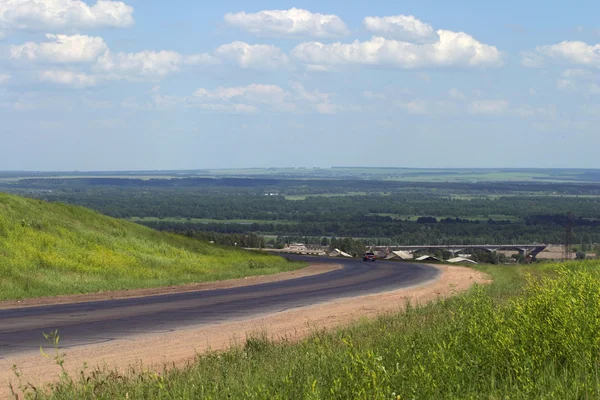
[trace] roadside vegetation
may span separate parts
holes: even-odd
[[[156,231],[136,224],[107,217],[85,208],[24,198],[0,193],[0,300],[7,300],[80,293],[167,286],[268,274],[300,268],[304,264],[288,262],[281,258],[260,253],[224,247],[181,236]]]
[[[500,266],[482,266],[478,268],[495,278],[490,286],[477,286],[468,292],[422,306],[410,306],[403,312],[360,323],[330,333],[316,332],[308,339],[298,343],[272,343],[267,332],[248,338],[243,346],[221,353],[199,355],[194,364],[184,369],[124,374],[100,369],[74,377],[63,374],[61,380],[46,393],[22,386],[31,398],[77,399],[196,399],[242,399],[490,399],[577,399],[600,397],[600,306],[600,261],[582,261],[563,264],[545,264],[510,267]]]

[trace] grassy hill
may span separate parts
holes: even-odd
[[[179,236],[158,232],[136,224],[107,217],[85,208],[28,199],[0,193],[0,300],[29,298],[54,295],[164,286],[267,274],[298,268],[301,264],[290,263],[278,257],[219,246]]]

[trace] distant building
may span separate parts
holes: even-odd
[[[335,249],[331,252],[330,252],[328,256],[331,257],[342,257],[351,258],[353,257],[349,254],[342,251],[338,249]]]
[[[438,258],[433,256],[426,255],[421,257],[420,257],[415,260],[418,261],[435,261],[439,262],[443,261]]]
[[[411,260],[415,257],[410,253],[406,251],[394,251],[390,253],[384,258],[387,260],[392,260],[396,259],[403,260]]]
[[[457,257],[447,260],[447,262],[452,263],[465,263],[478,264],[478,263],[470,259],[463,257]]]

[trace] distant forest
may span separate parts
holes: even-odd
[[[66,179],[29,179],[0,183],[0,189],[37,198],[85,206],[117,218],[132,219],[151,227],[222,242],[242,243],[246,239],[254,243],[261,240],[277,244],[284,238],[320,242],[328,238],[361,238],[372,244],[474,244],[560,243],[564,241],[568,213],[573,215],[574,242],[588,246],[600,242],[600,184],[568,182],[532,182],[528,183],[500,182],[467,183],[390,181],[386,180],[348,179],[208,178],[149,179],[93,177]]]

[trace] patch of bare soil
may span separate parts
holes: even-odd
[[[423,304],[441,297],[447,297],[468,289],[475,283],[484,284],[491,282],[485,274],[465,267],[451,266],[435,266],[443,271],[440,278],[433,282],[415,287],[379,294],[341,300],[283,312],[268,316],[245,321],[227,323],[184,330],[166,334],[144,336],[97,345],[65,350],[65,367],[69,373],[78,374],[86,361],[88,366],[103,366],[126,373],[132,367],[161,370],[165,366],[184,366],[191,362],[197,354],[212,350],[222,350],[243,343],[247,336],[265,331],[272,340],[301,340],[317,330],[328,329],[348,325],[358,320],[392,312],[400,312],[408,300],[414,304]],[[0,360],[0,398],[8,396],[7,383],[16,381],[10,367],[15,364],[21,369],[26,381],[39,385],[57,379],[60,371],[52,360],[38,356],[6,360]]]
[[[285,272],[269,275],[265,275],[249,277],[244,278],[186,285],[154,288],[126,290],[86,294],[64,295],[52,297],[48,297],[10,301],[4,301],[0,302],[0,309],[4,309],[78,303],[85,302],[141,297],[198,291],[206,290],[223,289],[246,286],[292,279],[330,272],[341,268],[343,266],[336,264],[315,264],[299,270]]]

